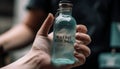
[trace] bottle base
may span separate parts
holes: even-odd
[[[73,60],[63,58],[65,59],[61,58],[60,58],[58,59],[52,60],[52,62],[55,66],[59,66],[64,65],[74,64],[76,62]]]

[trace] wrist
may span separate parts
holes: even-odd
[[[24,56],[15,62],[14,64],[19,66],[20,68],[18,69],[40,69],[41,65],[42,57],[41,55],[43,54],[40,52],[31,51]]]

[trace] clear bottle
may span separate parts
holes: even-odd
[[[57,17],[55,18],[54,25],[53,41],[52,56],[52,63],[55,65],[72,64],[75,62],[74,53],[73,55],[74,49],[75,38],[76,28],[76,20],[71,16],[72,12],[72,4],[68,2],[60,2],[59,5],[59,10],[58,14],[59,13]]]

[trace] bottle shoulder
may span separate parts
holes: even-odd
[[[75,18],[70,15],[60,15],[55,18],[55,22],[63,22],[61,21],[67,22],[71,22],[71,21],[76,23],[76,20],[74,19]]]

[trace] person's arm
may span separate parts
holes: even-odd
[[[21,23],[23,24],[20,24],[14,27],[10,30],[0,35],[0,46],[4,46],[3,47],[4,52],[17,48],[22,47],[20,46],[25,46],[31,42],[32,42],[36,34],[36,33],[38,30],[40,26],[43,22],[47,15],[45,12],[38,10],[32,10],[28,11],[28,12],[25,17],[23,22]]]
[[[2,68],[0,69],[69,69],[73,67],[75,67],[79,65],[81,65],[85,63],[86,57],[88,57],[90,54],[90,50],[87,46],[90,42],[91,40],[89,36],[89,35],[86,34],[87,30],[86,32],[86,27],[82,25],[78,25],[76,31],[77,29],[76,37],[76,41],[74,45],[75,51],[74,55],[75,57],[78,61],[75,61],[77,62],[71,65],[64,65],[56,68],[51,62],[51,57],[50,52],[52,45],[53,34],[49,34],[48,36],[48,33],[52,24],[53,24],[53,20],[54,18],[52,14],[49,14],[49,15],[46,20],[45,20],[43,24],[37,33],[37,34],[32,47],[30,51],[23,57],[15,62],[11,64],[9,64],[9,65]],[[82,40],[80,39],[81,37],[82,39]]]

